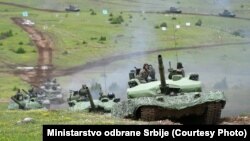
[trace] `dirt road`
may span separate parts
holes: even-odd
[[[54,45],[53,41],[51,39],[48,35],[43,33],[32,26],[22,24],[24,19],[15,17],[13,18],[12,19],[15,24],[16,24],[29,34],[31,40],[33,41],[37,48],[38,54],[37,65],[34,70],[30,71],[17,71],[16,73],[24,80],[30,83],[35,86],[40,84],[40,82],[49,77],[52,71],[53,66],[52,63],[52,48]]]

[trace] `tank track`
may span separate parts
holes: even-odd
[[[155,106],[145,106],[140,108],[140,114],[138,118],[142,118],[140,119],[147,121],[152,121],[164,119],[171,118],[179,119],[183,117],[191,115],[195,115],[199,116],[203,115],[206,108],[206,105],[204,104],[200,105],[198,105],[194,107],[186,108],[187,109],[177,110],[165,109]]]
[[[140,118],[145,121],[153,121],[163,119],[165,116],[166,115],[162,113],[163,111],[161,108],[152,106],[147,106],[145,107],[141,107],[141,113]]]
[[[218,124],[221,114],[221,112],[222,104],[218,102],[216,103],[208,103],[206,112],[205,112],[203,116],[204,118],[204,123],[202,124]]]
[[[209,103],[206,103],[192,107],[180,110],[175,110],[165,109],[155,106],[145,106],[140,108],[140,113],[139,118],[145,121],[152,121],[170,118],[171,119],[181,119],[190,116],[197,116],[192,120],[186,123],[188,123],[188,124],[193,122],[195,124],[218,124],[221,115],[222,103],[218,102],[213,102]]]
[[[140,116],[142,120],[149,121],[153,121],[159,119],[157,118],[158,116],[159,111],[157,107],[142,107],[141,110],[141,115]]]

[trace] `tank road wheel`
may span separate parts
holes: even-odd
[[[221,112],[222,104],[217,102],[218,103],[209,103],[207,107],[207,110],[204,115],[204,124],[218,124],[221,114]]]
[[[145,121],[152,121],[156,120],[157,116],[157,108],[155,107],[141,107],[141,117],[140,118]]]

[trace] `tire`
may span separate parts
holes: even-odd
[[[217,102],[218,103],[208,103],[206,111],[204,114],[204,119],[203,124],[211,125],[212,124],[218,124],[220,119],[221,113],[222,104]]]

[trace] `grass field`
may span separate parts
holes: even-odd
[[[58,110],[58,111],[35,110],[26,111],[16,110],[11,111],[7,110],[6,111],[7,106],[6,104],[0,103],[0,127],[1,125],[0,131],[1,137],[0,135],[0,140],[9,141],[37,141],[42,140],[42,125],[47,124],[63,124],[86,125],[97,125],[120,124],[148,124],[143,122],[137,121],[119,119],[111,118],[110,116],[85,112],[78,112],[62,111]],[[17,124],[18,121],[22,120],[27,117],[34,118],[34,122],[29,123]]]

